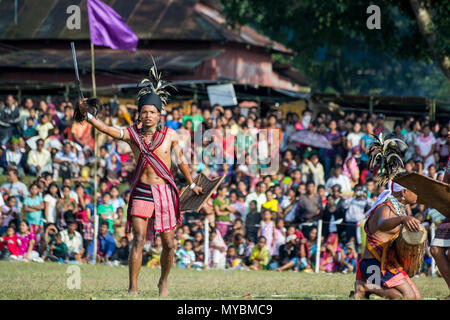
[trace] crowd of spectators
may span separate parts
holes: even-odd
[[[319,270],[323,272],[355,272],[358,255],[364,250],[365,236],[362,225],[366,212],[383,188],[376,185],[376,179],[368,169],[368,149],[374,134],[401,138],[410,146],[404,156],[405,171],[417,172],[441,181],[450,152],[449,123],[432,122],[428,116],[420,117],[407,116],[402,119],[387,120],[385,115],[349,112],[342,117],[329,113],[316,112],[306,109],[300,114],[290,112],[286,114],[276,108],[263,114],[256,108],[225,108],[218,105],[202,109],[193,102],[187,115],[181,106],[169,108],[165,121],[166,125],[180,132],[181,146],[186,155],[196,155],[198,149],[208,143],[205,137],[198,146],[195,136],[199,129],[214,131],[213,141],[223,146],[224,154],[218,154],[215,148],[204,148],[201,162],[193,156],[192,176],[202,173],[211,178],[226,175],[222,184],[200,211],[186,214],[183,224],[175,232],[175,264],[178,268],[205,268],[205,235],[209,234],[207,267],[255,270],[270,269],[280,271],[288,270],[312,272],[315,267],[317,250],[319,255]],[[31,97],[25,99],[19,104],[11,94],[0,105],[0,174],[7,179],[0,185],[0,256],[10,261],[63,262],[78,264],[94,262],[116,265],[127,265],[132,237],[124,234],[131,179],[135,163],[131,148],[125,143],[99,134],[99,161],[95,164],[93,127],[88,123],[74,123],[72,103],[55,97],[52,103]],[[130,126],[137,115],[136,106],[112,100],[97,114],[106,124],[124,128]],[[260,171],[270,165],[262,161],[253,162],[251,154],[255,151],[260,161],[266,158],[274,140],[270,133],[262,140],[253,132],[265,128],[279,129],[280,145],[275,146],[280,158],[278,171],[262,175]],[[303,145],[289,139],[297,130],[308,130],[326,137],[333,148],[324,149]],[[442,219],[442,215],[434,209],[416,205],[407,209],[428,228]],[[158,267],[162,248],[161,239],[157,237],[155,243],[144,246],[143,265],[153,268]],[[99,221],[97,257],[93,257],[94,237],[94,210],[96,197]],[[422,272],[429,275],[431,258],[427,250]],[[180,190],[186,183],[180,172],[172,170]],[[99,178],[96,196],[93,177],[95,168]],[[323,223],[322,234],[318,234],[317,222],[320,218]],[[322,245],[317,249],[318,236]],[[210,228],[205,230],[206,220]]]

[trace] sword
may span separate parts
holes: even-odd
[[[74,41],[73,43],[72,41],[71,44],[72,54],[74,66],[76,78],[77,80],[78,89],[80,98],[82,99],[84,98],[83,94],[81,90],[81,82],[80,80],[78,67],[76,54]]]

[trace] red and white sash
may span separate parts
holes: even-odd
[[[149,145],[145,145],[145,142],[141,139],[137,125],[137,123],[127,129],[133,142],[139,148],[140,153],[135,172],[132,181],[132,188],[127,213],[127,220],[126,233],[131,232],[131,217],[132,201],[136,186],[140,179],[147,165],[151,166],[158,176],[168,181],[171,187],[171,197],[174,205],[176,218],[177,218],[177,223],[181,223],[181,219],[179,199],[179,192],[176,186],[174,178],[169,169],[154,152],[163,142],[167,133],[168,127],[164,127],[161,131],[156,131]],[[147,232],[147,239],[153,242],[154,238],[154,218],[149,220]],[[156,211],[159,207],[155,206]]]

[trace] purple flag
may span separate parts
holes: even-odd
[[[113,49],[119,49],[136,51],[138,41],[138,37],[133,32],[123,21],[122,17],[110,7],[101,1],[99,0],[87,0],[89,23],[91,43],[95,45],[100,45],[109,47]]]

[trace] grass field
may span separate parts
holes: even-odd
[[[354,280],[354,274],[313,274],[293,272],[257,271],[241,271],[213,270],[201,271],[173,268],[169,278],[169,288],[171,295],[171,299],[243,299],[244,297],[258,299],[347,299]],[[68,289],[66,283],[70,274],[66,273],[69,265],[53,263],[28,263],[0,262],[0,299],[127,299],[128,273],[128,267],[112,267],[104,265],[80,265],[81,289]],[[442,278],[421,277],[413,279],[421,292],[424,299],[433,299],[442,298],[448,295],[448,290]],[[142,267],[139,281],[139,294],[138,299],[158,299],[158,291],[156,286],[160,270]]]

